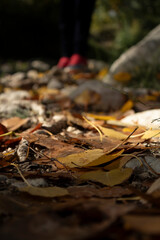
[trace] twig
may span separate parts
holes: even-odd
[[[85,117],[83,115],[83,119],[94,128],[97,130],[100,136],[100,141],[102,142],[103,141],[103,137],[102,133],[98,127],[96,126],[90,121]]]
[[[13,165],[15,167],[17,167],[15,168],[19,171],[18,172],[23,180],[27,185],[27,186],[31,187],[32,186],[25,178],[19,168],[17,164],[13,163],[10,164]]]

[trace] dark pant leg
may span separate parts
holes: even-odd
[[[90,25],[91,21],[92,14],[94,9],[95,1],[96,0],[75,0],[74,11],[75,16],[74,17],[75,19],[74,34],[73,53],[77,53],[83,56],[85,56],[87,51],[87,43],[89,32]],[[68,3],[68,0],[67,1]]]
[[[74,25],[74,0],[61,0],[60,13],[60,22],[59,26],[60,30],[60,39],[61,55],[64,56],[70,57],[72,54],[73,41]]]

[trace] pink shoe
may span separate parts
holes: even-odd
[[[69,64],[68,62],[68,66],[76,67],[81,66],[86,66],[87,65],[87,61],[86,58],[78,54],[73,54],[70,59]]]
[[[87,62],[86,58],[78,54],[73,54],[71,57],[69,62],[66,68],[65,69],[66,72],[71,73],[75,73],[84,72],[88,70],[87,67]]]
[[[61,69],[66,67],[69,63],[70,59],[69,57],[61,57],[58,62],[57,67]]]

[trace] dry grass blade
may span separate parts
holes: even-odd
[[[31,187],[31,185],[25,178],[19,168],[17,164],[13,163],[10,164],[13,165],[17,170],[23,180],[27,185],[27,186]]]
[[[83,119],[94,128],[97,130],[100,136],[100,141],[102,142],[103,141],[103,137],[102,133],[98,127],[96,126],[85,117],[83,115]]]

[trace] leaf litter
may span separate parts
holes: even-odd
[[[10,239],[14,234],[16,239],[20,240],[24,229],[31,240],[37,238],[57,239],[77,239],[77,233],[80,239],[120,239],[120,235],[124,239],[149,239],[159,235],[159,222],[160,214],[158,201],[160,197],[159,190],[159,164],[159,136],[160,132],[158,120],[158,111],[147,109],[148,101],[153,101],[152,106],[157,103],[159,95],[158,91],[155,98],[142,96],[146,112],[135,113],[134,109],[141,109],[137,102],[142,102],[142,98],[138,91],[136,103],[133,100],[137,90],[132,91],[127,95],[117,90],[111,90],[109,86],[103,83],[102,79],[105,71],[73,74],[66,73],[54,67],[45,72],[36,69],[36,75],[34,79],[31,73],[24,74],[21,80],[19,74],[2,77],[0,81],[4,87],[1,94],[0,101],[5,104],[0,109],[0,203],[1,239]],[[61,87],[49,89],[54,78],[59,81]],[[42,182],[38,179],[45,179],[45,186],[41,186]],[[28,79],[25,84],[25,74]],[[30,183],[36,181],[36,185]],[[26,205],[30,212],[26,211]],[[17,210],[21,208],[21,214]]]

